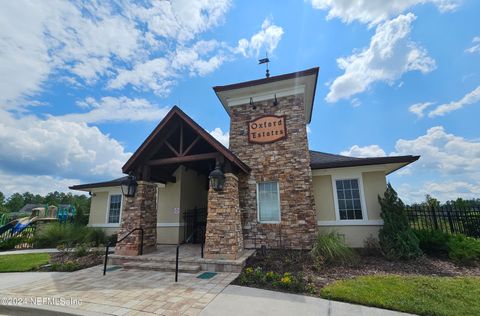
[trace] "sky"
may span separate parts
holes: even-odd
[[[218,0],[140,1],[135,3],[124,1],[3,1],[0,5],[0,190],[7,195],[27,191],[42,194],[55,190],[68,191],[68,185],[107,180],[121,176],[121,167],[173,105],[177,105],[224,144],[228,145],[229,119],[211,87],[264,77],[265,68],[256,61],[268,54],[272,76],[320,66],[312,123],[308,125],[309,149],[360,157],[395,155],[421,155],[421,160],[387,177],[402,199],[408,203],[423,200],[426,193],[441,199],[480,198],[480,2],[472,0],[350,0],[244,1]]]

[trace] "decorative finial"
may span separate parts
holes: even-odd
[[[268,53],[266,53],[266,58],[261,59],[259,60],[259,64],[266,64],[266,78],[269,78],[270,76],[269,68],[267,67],[269,67],[269,63],[270,61],[268,57]]]

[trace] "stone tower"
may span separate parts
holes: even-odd
[[[310,121],[318,73],[318,67],[304,71],[214,88],[217,95],[230,116],[230,150],[252,169],[250,174],[242,174],[239,178],[239,199],[245,248],[259,247],[265,245],[270,248],[284,247],[289,248],[311,248],[316,231],[316,223],[309,153],[306,126]],[[273,222],[260,220],[258,206],[258,183],[270,183],[277,184],[280,210],[279,218]]]

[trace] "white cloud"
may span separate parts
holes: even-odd
[[[478,103],[480,100],[480,86],[479,86],[464,96],[460,100],[452,102],[447,104],[443,104],[436,107],[433,111],[429,112],[429,117],[442,116],[448,113],[462,108],[467,105]]]
[[[77,103],[81,108],[91,110],[84,113],[73,113],[55,117],[64,121],[91,123],[111,122],[140,121],[158,121],[166,115],[169,109],[166,107],[161,108],[151,103],[147,100],[142,98],[132,99],[122,96],[124,97],[104,97],[99,100],[98,101],[90,97]]]
[[[330,90],[326,97],[326,102],[335,102],[341,99],[347,99],[354,95],[366,91],[374,82],[386,82],[391,84],[405,73],[411,71],[419,71],[423,73],[427,73],[435,69],[435,61],[428,55],[427,51],[408,38],[411,30],[411,23],[417,18],[411,12],[406,15],[401,15],[378,26],[375,33],[371,39],[370,46],[364,49],[360,52],[344,58],[336,59],[340,69],[344,70],[344,74],[336,78],[330,86]]]
[[[417,115],[418,118],[422,118],[424,115],[424,111],[429,107],[435,104],[434,102],[425,102],[423,103],[417,103],[410,106],[408,110],[414,114]]]
[[[16,118],[6,111],[0,109],[0,158],[1,172],[43,176],[48,176],[54,178],[64,178],[88,180],[116,177],[121,175],[121,167],[130,155],[119,142],[104,134],[96,127],[89,127],[84,123],[68,122],[52,117],[43,120],[33,116],[25,116],[21,118]]]
[[[272,53],[276,48],[284,33],[283,28],[273,24],[272,25],[272,21],[268,18],[262,23],[261,29],[258,33],[254,34],[250,39],[243,39],[239,40],[236,50],[245,56],[253,56],[257,57],[261,53],[265,51],[268,53]]]
[[[199,48],[195,45],[189,45],[188,41],[193,41],[202,33],[221,23],[230,6],[230,0],[168,1],[147,1],[139,4],[100,2],[87,2],[77,3],[55,0],[49,1],[48,7],[39,2],[18,0],[4,4],[0,13],[0,77],[7,78],[0,83],[0,107],[13,109],[28,98],[42,91],[46,81],[52,78],[67,84],[78,83],[78,79],[88,85],[94,85],[102,78],[110,79],[119,77],[113,87],[124,87],[129,82],[154,91],[159,94],[168,94],[170,86],[186,71],[190,74],[205,75],[218,68],[224,60],[217,46],[207,57],[199,53],[198,57],[178,69],[169,66],[178,61],[187,53],[192,53]],[[126,72],[136,70],[138,78],[134,78]],[[154,67],[155,71],[147,71],[147,67]]]
[[[395,188],[404,202],[408,203],[421,202],[425,201],[425,196],[428,194],[443,202],[450,200],[456,200],[457,198],[470,199],[477,198],[480,194],[480,185],[463,181],[445,181],[439,182],[427,181],[418,185],[414,185],[407,183],[403,183]]]
[[[480,140],[469,140],[457,135],[447,133],[441,125],[428,129],[425,134],[411,140],[401,139],[397,140],[394,151],[388,156],[405,155],[421,155],[420,159],[390,176],[390,180],[394,181],[395,188],[406,202],[410,203],[424,200],[425,194],[429,194],[444,201],[459,197],[468,198],[478,197],[480,193]],[[373,145],[362,147],[355,145],[348,150],[341,152],[342,155],[360,157],[385,156],[385,152],[377,145]]]
[[[245,39],[241,39],[237,47],[233,48],[226,43],[213,40],[200,40],[190,45],[178,44],[175,49],[164,56],[137,63],[129,69],[122,69],[118,70],[118,75],[110,80],[108,86],[113,89],[120,89],[130,85],[139,90],[152,90],[157,94],[163,96],[168,95],[182,73],[186,73],[192,76],[204,76],[210,74],[221,66],[225,61],[229,61],[234,59],[236,55],[241,54],[246,57],[255,56],[263,49],[270,53],[274,52],[282,36],[284,30],[280,27],[275,25],[267,18],[262,24],[262,30],[252,36],[250,40]]]
[[[387,156],[385,152],[381,147],[377,145],[373,145],[365,146],[361,147],[357,145],[353,145],[350,149],[341,152],[340,154],[345,156],[360,157],[380,157]]]
[[[406,11],[410,8],[417,5],[428,3],[432,3],[442,12],[454,10],[459,4],[460,0],[374,0],[310,0],[313,7],[322,10],[328,10],[327,19],[339,18],[345,23],[349,23],[357,21],[371,25],[380,23]]]
[[[54,177],[46,175],[25,175],[19,176],[15,174],[10,174],[0,171],[0,184],[1,192],[8,196],[17,192],[23,193],[24,192],[32,192],[36,194],[45,195],[50,192],[56,191],[63,192],[72,192],[75,194],[82,194],[82,192],[69,190],[68,187],[77,184],[81,184],[81,181],[77,179]]]
[[[223,19],[231,5],[231,0],[200,0],[196,1],[184,0],[178,0],[174,1],[152,1],[149,6],[132,5],[129,9],[130,13],[142,21],[146,23],[151,32],[156,36],[164,38],[169,38],[184,42],[193,39],[197,34],[205,31],[219,24]]]
[[[471,53],[472,54],[476,53],[480,53],[480,37],[474,37],[472,41],[472,46],[466,49],[465,52]]]
[[[218,127],[216,128],[209,133],[227,148],[229,147],[229,132],[225,132],[225,133],[219,128]]]
[[[448,175],[463,176],[469,178],[476,178],[480,180],[480,142],[472,140],[468,140],[462,137],[447,133],[442,126],[436,126],[427,130],[426,134],[412,140],[399,139],[396,143],[395,148],[395,152],[391,155],[421,155],[421,159],[414,164],[417,171],[425,171]]]
[[[57,71],[65,70],[89,83],[95,82],[99,76],[106,75],[115,61],[129,61],[141,55],[143,45],[142,32],[136,28],[135,21],[128,19],[120,14],[114,14],[115,9],[106,4],[102,5],[90,3],[83,3],[82,7],[69,2],[52,0],[48,6],[36,1],[14,1],[3,4],[0,14],[0,20],[2,24],[0,31],[0,50],[2,55],[0,59],[0,77],[5,78],[0,86],[0,102],[4,107],[41,91],[46,80]]]

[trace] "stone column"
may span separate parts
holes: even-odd
[[[208,209],[207,224],[205,240],[205,258],[214,259],[226,259],[233,260],[238,258],[241,254],[243,250],[243,240],[241,218],[239,203],[238,179],[233,173],[225,173],[225,184],[223,190],[218,192],[210,188],[208,194]]]
[[[157,188],[156,184],[149,182],[139,181],[136,193],[134,197],[124,197],[124,203],[122,213],[121,227],[118,236],[119,240],[135,228],[143,228],[144,232],[143,243],[143,254],[156,250],[156,239],[157,211],[156,198]],[[136,231],[120,243],[116,243],[115,254],[122,255],[136,256],[140,254],[141,244],[141,231]]]

